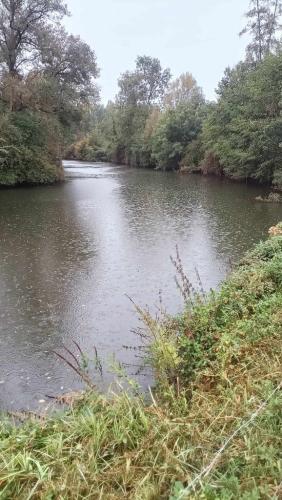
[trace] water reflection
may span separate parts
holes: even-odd
[[[78,380],[55,357],[52,352],[76,339],[89,354],[95,344],[104,360],[114,353],[122,361],[134,362],[133,354],[123,349],[123,345],[133,345],[139,342],[130,331],[138,322],[126,294],[142,305],[157,303],[160,288],[164,302],[172,313],[181,308],[181,300],[173,283],[174,272],[169,259],[178,243],[185,267],[193,280],[196,265],[206,288],[217,286],[229,267],[229,260],[237,261],[245,250],[265,235],[268,227],[282,219],[282,206],[256,203],[252,200],[262,190],[195,176],[188,177],[102,165],[88,165],[68,164],[69,181],[60,186],[0,191],[0,363],[0,408],[34,407],[47,395],[79,386]],[[101,387],[109,383],[111,375],[107,372]]]

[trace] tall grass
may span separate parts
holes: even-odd
[[[3,417],[0,424],[0,499],[130,499],[143,500],[164,499],[177,500],[189,498],[200,499],[278,499],[282,497],[282,393],[281,389],[282,359],[281,335],[282,331],[282,237],[278,230],[272,238],[258,246],[245,257],[237,271],[224,283],[220,292],[212,294],[204,300],[188,300],[181,317],[155,319],[140,309],[151,343],[146,340],[148,360],[155,369],[157,385],[150,392],[150,402],[141,395],[125,393],[102,396],[91,390],[69,411],[41,420],[29,419],[19,427]]]

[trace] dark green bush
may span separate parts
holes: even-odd
[[[35,184],[48,183],[56,181],[58,174],[57,164],[58,142],[58,125],[54,119],[47,118],[43,115],[39,113],[28,111],[22,111],[18,112],[8,113],[2,115],[0,121],[0,184],[5,185],[13,185],[25,183]]]

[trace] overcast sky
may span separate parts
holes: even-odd
[[[207,98],[212,99],[218,82],[221,78],[224,70],[228,65],[233,66],[243,57],[247,39],[237,36],[245,22],[243,14],[248,8],[249,0],[66,0],[72,15],[66,22],[67,29],[74,34],[78,34],[95,49],[101,73],[99,84],[101,88],[101,98],[104,103],[114,98],[117,91],[117,80],[120,74],[128,69],[133,69],[137,55],[149,55],[159,58],[163,67],[170,67],[174,78],[187,71],[191,71],[203,88]]]

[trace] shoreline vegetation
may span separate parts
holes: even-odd
[[[0,3],[0,184],[5,186],[49,184],[63,179],[62,158],[91,161],[108,161],[130,166],[222,176],[238,181],[255,182],[278,190],[282,190],[282,100],[282,55],[280,34],[282,10],[282,0],[250,0],[250,10],[246,13],[247,23],[241,34],[248,33],[250,42],[246,49],[246,57],[233,68],[227,67],[216,91],[217,96],[214,101],[208,101],[193,75],[188,71],[173,79],[169,68],[163,68],[158,58],[144,55],[137,57],[135,69],[120,74],[117,96],[105,106],[101,104],[97,82],[99,70],[95,53],[80,37],[67,33],[63,25],[63,18],[70,14],[62,0],[47,1],[29,0],[22,2],[13,0]]]
[[[240,182],[261,184],[278,191],[282,189],[282,149],[281,145],[282,117],[281,99],[282,85],[282,53],[280,48],[275,54],[267,53],[261,61],[242,61],[232,69],[227,68],[217,90],[217,101],[209,102],[205,99],[202,90],[189,72],[163,86],[169,70],[162,68],[159,60],[143,56],[137,58],[135,71],[123,73],[119,81],[119,91],[115,102],[110,102],[106,107],[98,106],[89,118],[91,124],[87,133],[80,133],[72,144],[66,150],[66,159],[84,161],[107,161],[134,167],[142,167],[158,170],[175,170],[182,174],[193,173],[223,177]]]
[[[84,498],[153,500],[158,499],[253,499],[268,498],[277,499],[281,497],[282,387],[281,383],[282,367],[282,223],[269,229],[270,237],[264,242],[260,243],[244,257],[238,267],[226,280],[219,291],[205,296],[195,290],[184,273],[179,254],[174,261],[178,282],[185,304],[183,313],[176,317],[162,316],[157,320],[146,311],[137,309],[146,326],[146,360],[154,370],[157,385],[149,391],[150,399],[141,394],[133,381],[129,389],[119,394],[100,395],[94,390],[87,392],[67,410],[51,416],[29,417],[19,426],[3,415],[0,424],[0,474],[1,498],[73,499]]]
[[[71,141],[79,129],[87,106],[95,106],[99,96],[96,82],[99,72],[95,53],[80,37],[70,34],[64,29],[63,18],[69,15],[67,7],[63,0],[29,0],[23,1],[11,0],[0,4],[0,185],[8,186],[49,184],[63,180],[62,159],[66,145]]]

